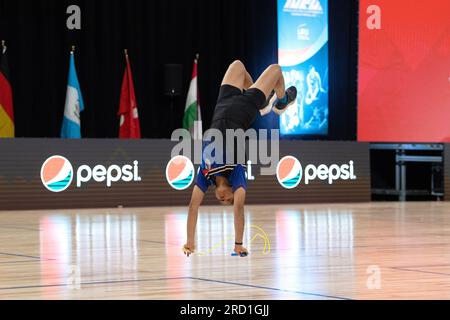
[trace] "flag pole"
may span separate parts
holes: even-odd
[[[197,119],[195,122],[196,125],[194,125],[194,139],[202,140],[203,133],[202,130],[202,124],[200,112],[200,108],[199,104],[200,104],[199,96],[198,77],[199,77],[198,73],[198,69],[197,69],[197,76],[196,74],[197,80]],[[199,53],[197,53],[195,62],[196,62],[198,68],[199,56]]]

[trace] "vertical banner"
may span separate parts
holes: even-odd
[[[328,0],[278,0],[278,46],[279,63],[282,68],[287,87],[293,85],[297,87],[298,95],[297,102],[280,117],[280,131],[282,135],[328,135],[328,129]]]

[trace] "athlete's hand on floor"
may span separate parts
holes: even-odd
[[[182,249],[184,254],[188,257],[195,252],[195,245],[193,244],[188,244],[188,243],[184,245]]]
[[[248,250],[244,247],[241,245],[235,245],[234,250],[235,253],[242,257],[244,257],[248,255]]]

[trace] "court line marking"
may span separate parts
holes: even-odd
[[[139,241],[149,243],[159,244],[162,245],[177,246],[179,245],[174,244],[161,241],[148,240],[140,239],[139,240]]]
[[[450,264],[430,264],[426,265],[424,264],[420,264],[422,265],[410,266],[403,266],[391,267],[389,268],[410,269],[420,268],[435,267],[450,267]]]
[[[42,259],[36,260],[38,259],[33,259],[31,260],[9,261],[0,262],[0,264],[8,264],[23,263],[34,262],[32,263],[44,261],[46,260],[40,260]]]
[[[29,231],[34,231],[39,232],[43,230],[39,229],[25,227],[13,226],[3,225],[1,226],[0,227],[2,229],[13,229]]]
[[[0,252],[0,255],[5,255],[9,256],[22,257],[36,259],[41,260],[41,257],[33,256],[18,254],[14,254],[10,253]],[[55,260],[53,259],[47,259],[50,260]]]
[[[390,267],[390,269],[392,269],[402,271],[406,271],[415,272],[431,274],[437,275],[441,275],[450,276],[450,274],[449,273],[433,272],[434,271],[417,270],[412,269],[397,267]]]
[[[195,280],[210,282],[225,284],[233,285],[252,288],[269,290],[285,292],[298,294],[307,295],[326,298],[342,300],[352,300],[354,299],[344,297],[334,296],[315,293],[299,291],[277,288],[255,285],[247,284],[234,282],[230,282],[226,281],[210,279],[194,277],[188,277]]]
[[[143,279],[139,279],[119,280],[101,281],[83,282],[79,283],[80,286],[99,285],[105,284],[126,283],[143,282],[156,281],[179,280],[190,280],[190,277],[174,277],[172,278],[163,278]],[[63,283],[61,284],[39,285],[20,286],[14,287],[0,287],[0,291],[11,290],[30,289],[39,288],[60,287],[64,287],[74,285],[71,283]]]
[[[304,292],[277,288],[268,287],[246,284],[230,282],[202,278],[190,277],[175,277],[173,278],[166,278],[144,279],[121,280],[103,281],[97,281],[80,283],[80,286],[93,285],[104,284],[127,283],[139,282],[156,281],[179,280],[194,280],[234,285],[268,290],[285,292],[327,298],[342,300],[353,300],[349,298],[326,295],[308,292]],[[1,291],[10,290],[28,289],[37,288],[60,287],[68,286],[72,284],[56,284],[52,285],[40,285],[24,286],[12,287],[0,288]]]
[[[334,299],[343,300],[353,300],[353,299],[342,297],[327,295],[315,293],[275,288],[255,285],[232,282],[201,278],[193,277],[173,277],[171,278],[165,278],[143,279],[120,280],[102,281],[83,282],[79,284],[80,286],[99,285],[106,284],[127,283],[142,282],[157,281],[180,280],[194,280],[201,281],[218,283],[231,285],[235,285],[243,287],[247,287],[261,289],[284,292],[313,296],[318,297]],[[62,283],[64,284],[42,285],[32,285],[26,286],[8,287],[0,288],[0,291],[14,290],[29,289],[42,288],[59,287],[63,287],[70,286],[70,283]]]

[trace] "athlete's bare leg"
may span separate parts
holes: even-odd
[[[253,79],[247,71],[244,65],[241,61],[237,60],[231,64],[226,72],[221,85],[231,85],[238,88],[242,91],[243,89],[247,89],[253,85]]]
[[[268,67],[251,87],[252,88],[257,88],[262,91],[265,95],[267,100],[273,90],[275,90],[276,96],[280,99],[284,98],[285,94],[285,82],[283,76],[280,65],[274,64]]]

